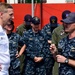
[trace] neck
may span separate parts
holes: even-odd
[[[75,31],[73,31],[73,32],[69,34],[69,39],[71,39],[75,37]]]
[[[38,29],[36,32],[34,29],[32,29],[34,33],[38,33]]]
[[[12,32],[6,30],[6,33],[9,34]]]

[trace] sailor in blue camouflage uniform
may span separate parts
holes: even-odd
[[[51,40],[51,35],[53,30],[58,26],[60,25],[57,23],[57,17],[55,16],[51,16],[50,19],[50,23],[47,24],[43,27],[42,32],[43,34],[47,40]]]
[[[20,63],[19,58],[16,57],[18,46],[18,45],[20,42],[21,37],[17,34],[13,32],[12,32],[14,28],[14,22],[12,21],[9,22],[11,23],[8,23],[5,27],[7,35],[9,40],[9,44],[10,56],[10,62],[9,75],[20,75]]]
[[[58,49],[62,50],[59,52],[59,54],[63,53],[61,54],[67,58],[66,60],[70,59],[71,59],[75,61],[75,38],[69,40],[69,38],[67,37],[63,39],[59,42],[58,47]],[[59,75],[75,75],[75,67],[70,66],[68,65],[68,61],[66,62],[65,60],[65,63],[64,64],[60,64],[59,69]],[[62,53],[60,53],[60,52],[61,52]],[[61,59],[62,61],[62,58]]]
[[[75,12],[72,12],[72,14],[71,12],[67,18],[62,20],[63,24],[64,22],[65,28],[66,29],[64,29],[66,33],[69,33],[69,35],[59,41],[61,42],[58,43],[58,54],[56,56],[57,62],[60,63],[59,68],[59,75],[75,75]],[[56,52],[56,48],[55,46],[54,48],[52,44],[50,50],[54,53],[56,53],[57,51]]]
[[[42,32],[43,36],[44,34],[45,39],[49,40],[48,41],[48,42],[51,41],[52,31],[58,26],[60,25],[57,23],[57,17],[55,16],[51,16],[50,19],[50,23],[45,25],[41,32]],[[52,70],[54,65],[54,61],[55,62],[53,57],[50,51],[48,51],[46,57],[46,66],[47,70],[45,71],[47,71],[47,75],[52,75]]]
[[[46,44],[47,45],[48,44],[47,40],[45,40],[41,33],[40,29],[39,31],[40,19],[36,16],[35,15],[32,19],[32,24],[31,25],[32,27],[33,28],[24,33],[23,39],[26,46],[25,55],[26,56],[25,63],[25,71],[24,75],[46,75],[45,62],[45,57],[46,53],[45,52],[47,51],[45,51],[47,48]]]

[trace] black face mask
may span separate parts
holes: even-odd
[[[51,29],[51,34],[55,28],[59,26],[58,25],[57,23],[53,24],[50,23]]]
[[[54,27],[51,27],[51,32],[52,34],[53,30],[58,26]]]
[[[27,30],[31,29],[31,25],[26,25],[25,28],[26,26],[26,30]]]

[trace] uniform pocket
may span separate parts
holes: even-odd
[[[70,52],[70,57],[71,59],[75,59],[75,49],[72,49]]]

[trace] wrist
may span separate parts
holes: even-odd
[[[18,54],[19,58],[21,55],[22,54]]]
[[[68,64],[69,60],[67,57],[64,62],[64,63]]]
[[[58,54],[58,51],[56,50],[51,54],[56,55]]]

